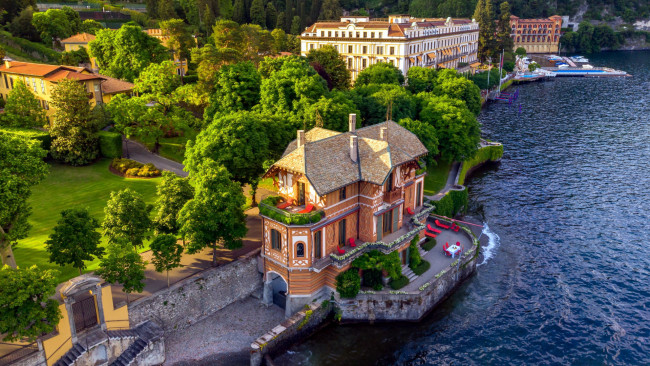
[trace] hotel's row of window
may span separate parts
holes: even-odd
[[[338,46],[340,45],[334,45],[334,48],[340,53],[346,53],[345,51],[347,48],[347,54],[351,54],[355,53],[355,45],[347,45],[347,47],[344,45]],[[375,49],[375,54],[382,55],[384,54],[384,46],[377,46]],[[357,46],[357,50],[361,50],[361,54],[368,54],[368,46]],[[396,47],[392,46],[388,48],[389,55],[395,55],[395,48]],[[313,50],[315,48],[315,44],[309,44],[309,50]],[[322,48],[323,44],[318,44],[318,48]]]
[[[357,32],[351,31],[340,31],[340,37],[357,38],[368,38],[368,33],[370,36],[370,38],[375,38],[375,32],[371,32],[363,31],[364,32],[356,31]],[[339,37],[339,31],[328,31],[320,30],[320,37],[326,37],[324,36],[330,37],[334,36],[335,37]],[[380,39],[382,36],[382,32],[377,32],[377,35]]]
[[[516,38],[516,42],[551,42],[552,38],[549,36],[517,36]],[[558,36],[555,36],[554,39],[557,43],[558,39]]]
[[[524,28],[528,29],[535,28],[552,28],[553,26],[553,24],[530,24],[526,25],[518,24],[515,26],[518,28]],[[512,28],[515,29],[515,27],[513,24]]]
[[[44,81],[36,78],[25,77],[23,81],[28,88],[33,89],[33,93],[38,93],[38,86],[40,86],[40,94],[46,94],[46,90]],[[6,76],[8,75],[3,73],[4,84],[6,89],[12,90],[14,87],[14,78]]]

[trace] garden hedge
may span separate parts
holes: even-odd
[[[409,280],[406,276],[402,275],[401,276],[397,278],[392,280],[390,283],[391,288],[394,290],[398,290],[402,288],[408,284]]]
[[[461,171],[459,175],[458,184],[463,186],[466,176],[467,172],[472,168],[478,165],[487,161],[495,161],[499,159],[503,156],[503,145],[491,145],[479,149],[475,155],[471,158],[463,162]]]
[[[40,130],[36,129],[26,128],[20,128],[0,127],[0,133],[2,133],[19,137],[38,140],[41,142],[41,146],[44,150],[49,151],[51,144],[51,137],[47,131]]]
[[[102,156],[110,159],[115,158],[122,158],[122,139],[121,134],[113,132],[103,131],[98,132],[100,151]]]
[[[454,190],[450,190],[441,200],[433,203],[435,207],[434,213],[438,215],[449,217],[454,217],[463,207],[467,207],[468,199],[468,194],[466,188],[461,191]]]
[[[354,269],[350,269],[336,276],[337,290],[342,298],[354,298],[358,293],[360,289],[361,279],[358,274],[358,270]]]

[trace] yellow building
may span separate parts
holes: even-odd
[[[176,66],[176,71],[178,75],[185,75],[188,70],[188,59],[181,59],[179,53],[175,52],[173,56],[173,60]],[[164,47],[169,48],[168,43],[169,36],[165,34],[161,29],[148,29],[144,31],[148,34],[148,35],[157,39],[161,41],[161,43]]]
[[[301,35],[301,53],[304,57],[312,50],[327,45],[333,45],[344,58],[353,81],[358,76],[359,72],[371,65],[380,62],[392,63],[406,75],[409,68],[415,66],[442,68],[458,68],[460,63],[477,64],[477,56],[479,25],[472,19],[435,19],[417,18],[406,15],[393,15],[386,19],[373,19],[363,16],[352,16],[342,17],[340,22],[332,21],[318,22],[307,28]]]
[[[120,93],[130,93],[133,88],[133,84],[105,76],[92,73],[88,69],[81,67],[66,66],[20,62],[5,58],[4,63],[0,68],[0,97],[6,100],[14,85],[19,80],[23,81],[33,93],[39,102],[42,108],[46,110],[46,115],[49,121],[55,109],[50,106],[52,90],[59,81],[65,79],[73,79],[83,83],[88,94],[89,104],[93,107],[98,104],[109,102],[113,95]]]
[[[87,33],[79,33],[63,40],[61,42],[66,52],[75,51],[81,48],[85,48],[89,54],[88,42],[95,40],[95,36],[91,34]],[[90,57],[91,67],[94,71],[98,71],[98,66],[94,57]]]
[[[514,48],[523,47],[527,53],[558,53],[559,45],[559,41],[561,34],[562,16],[555,15],[548,18],[540,19],[521,19],[515,16],[511,16],[510,21],[512,31],[511,35],[514,43]]]

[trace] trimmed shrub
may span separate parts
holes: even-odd
[[[437,243],[435,239],[436,238],[429,238],[428,240],[424,242],[421,246],[425,251],[429,251],[434,247],[435,247]]]
[[[354,298],[359,293],[361,280],[356,269],[350,269],[340,274],[336,277],[337,287],[337,292],[339,292],[340,296],[344,298]]]
[[[422,260],[420,264],[416,267],[411,269],[417,276],[421,275],[425,272],[430,268],[430,264],[428,261],[424,260]]]
[[[378,291],[383,288],[382,277],[382,270],[374,270],[370,269],[363,271],[363,282],[364,286],[372,287],[374,291]]]
[[[412,270],[419,266],[421,264],[422,260],[417,245],[419,241],[419,235],[416,235],[411,241],[409,249],[409,266]]]
[[[462,208],[467,206],[468,196],[467,189],[463,189],[462,191],[450,190],[441,200],[434,203],[435,207],[435,214],[448,217],[454,217]]]
[[[115,158],[122,158],[122,138],[120,134],[112,132],[104,131],[100,131],[98,134],[99,140],[100,152],[102,156],[110,159]]]
[[[398,290],[402,288],[408,284],[409,283],[409,279],[405,276],[404,275],[400,275],[400,276],[394,279],[390,282],[390,285],[393,290]]]
[[[111,167],[121,173],[127,176],[136,177],[154,177],[159,176],[162,174],[152,163],[144,164],[128,159],[116,158],[111,162]]]
[[[37,140],[41,142],[41,146],[44,150],[49,151],[51,144],[51,137],[47,131],[37,130],[39,129],[23,128],[0,127],[0,133],[11,135],[18,137]]]

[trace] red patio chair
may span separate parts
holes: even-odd
[[[413,210],[409,207],[407,209],[407,213],[411,215],[415,215],[414,214]]]
[[[438,234],[442,233],[441,232],[440,230],[434,228],[429,224],[427,224],[427,229],[432,232]]]
[[[444,255],[450,256],[450,253],[448,252],[449,244],[447,241],[443,246],[443,248],[442,248],[444,253],[446,254]]]
[[[454,232],[458,232],[460,228],[456,223],[452,223],[452,226],[451,227]]]
[[[338,254],[340,255],[345,254],[345,250],[340,248],[341,247],[337,247]]]
[[[356,247],[355,239],[353,238],[349,238],[349,243],[350,247]]]
[[[284,202],[280,204],[279,203],[276,207],[280,209],[285,209],[293,204],[293,200],[291,197]]]
[[[448,229],[451,228],[447,225],[443,224],[437,219],[436,218],[435,223],[436,225],[444,229]]]
[[[435,238],[436,236],[435,234],[428,232],[430,231],[425,231],[425,236]]]
[[[304,214],[308,213],[312,211],[315,205],[309,204],[304,209],[298,212],[299,213]]]

